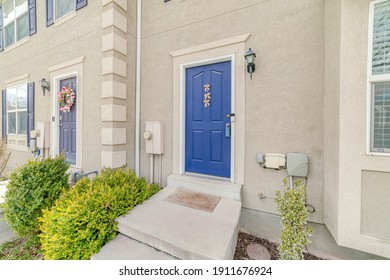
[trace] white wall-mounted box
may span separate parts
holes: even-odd
[[[159,155],[164,153],[163,146],[163,126],[161,122],[159,121],[146,121],[145,128],[144,138],[146,142],[146,153],[149,154],[159,154]]]
[[[284,154],[279,154],[267,153],[269,154],[265,154],[265,161],[264,166],[265,168],[276,169],[281,169],[286,167],[286,158]]]
[[[39,131],[38,135],[36,139],[37,143],[37,147],[42,148],[49,148],[50,146],[50,123],[48,122],[37,122],[36,130]]]

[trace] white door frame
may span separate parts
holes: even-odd
[[[48,68],[51,74],[51,82],[52,88],[50,93],[51,95],[51,118],[52,116],[51,125],[51,154],[53,157],[59,155],[59,110],[57,98],[57,93],[59,90],[59,81],[67,78],[76,77],[77,83],[77,93],[76,97],[77,107],[77,122],[76,129],[77,133],[76,142],[76,164],[70,167],[81,169],[83,168],[82,145],[83,141],[82,137],[83,95],[83,63],[86,57],[82,56]]]
[[[52,137],[53,141],[52,150],[52,156],[56,156],[60,154],[59,147],[59,135],[60,131],[59,124],[59,105],[57,99],[57,94],[60,90],[60,81],[71,78],[76,78],[76,83],[77,87],[76,92],[78,96],[79,84],[78,72],[71,72],[71,73],[59,76],[54,77],[52,85],[54,85],[54,90],[52,96],[52,112],[53,112],[52,116],[54,117],[52,120]],[[79,167],[79,145],[78,141],[79,127],[79,104],[77,104],[77,109],[76,116],[77,120],[76,129],[76,164],[70,166],[75,167]],[[77,98],[76,96],[76,102],[78,102]]]
[[[183,49],[171,52],[170,54],[173,59],[173,96],[172,100],[173,112],[173,163],[173,174],[179,175],[183,175],[185,171],[185,70],[190,67],[226,61],[231,61],[232,73],[231,72],[232,92],[232,98],[231,102],[232,110],[236,115],[232,121],[231,163],[231,175],[230,182],[237,184],[244,185],[245,167],[245,88],[247,76],[246,71],[245,55],[246,51],[246,42],[251,34],[244,34],[217,41],[209,42],[204,44]]]
[[[200,66],[204,66],[217,63],[231,61],[231,78],[230,76],[231,83],[231,107],[230,112],[235,114],[235,89],[234,85],[235,81],[234,77],[235,65],[235,54],[230,54],[224,56],[202,60],[186,63],[180,65],[180,82],[181,86],[180,95],[180,128],[180,174],[185,174],[185,162],[186,152],[185,145],[186,141],[185,136],[186,128],[185,126],[186,120],[186,69],[195,67]],[[233,184],[234,180],[234,157],[235,151],[234,147],[235,133],[235,117],[231,117],[231,144],[230,173],[230,180]],[[215,177],[217,176],[212,176],[206,175],[209,177]],[[223,177],[216,177],[221,179]]]

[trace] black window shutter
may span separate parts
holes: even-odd
[[[34,82],[28,84],[28,88],[27,105],[27,146],[30,147],[30,134],[31,130],[34,130],[34,113],[35,93],[35,84]]]
[[[7,104],[6,97],[6,89],[2,90],[2,136],[4,139],[7,135],[7,109],[6,102]]]
[[[85,0],[76,0],[76,10],[78,10],[86,6],[87,6],[87,2],[89,1]]]
[[[30,36],[36,33],[37,32],[36,23],[36,0],[30,0],[28,1],[29,7],[28,5],[29,13],[29,34]]]
[[[53,24],[54,22],[54,0],[46,0],[46,25],[47,27]]]
[[[3,20],[2,5],[0,5],[0,51],[3,51],[4,47],[3,40]]]

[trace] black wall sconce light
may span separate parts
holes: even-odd
[[[43,79],[39,81],[39,83],[42,89],[43,93],[44,97],[45,96],[45,92],[46,90],[50,91],[50,82],[46,81],[45,78],[41,78]]]
[[[255,72],[255,66],[254,59],[256,58],[256,54],[253,52],[251,48],[250,47],[245,56],[245,58],[247,62],[247,70],[249,74],[250,72],[250,77],[252,80],[252,73]]]

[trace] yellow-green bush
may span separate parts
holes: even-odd
[[[307,219],[308,213],[306,205],[306,197],[305,186],[300,180],[296,180],[293,186],[289,187],[286,179],[284,179],[284,192],[277,191],[276,194],[275,201],[277,205],[277,208],[281,215],[281,220],[282,230],[280,239],[280,243],[278,247],[280,258],[282,260],[300,260],[304,259],[303,251],[304,251],[306,245],[310,242],[308,238],[312,233],[312,228],[307,225]]]
[[[38,219],[42,214],[42,210],[51,207],[59,196],[68,188],[68,177],[67,172],[69,165],[66,161],[64,156],[62,155],[56,158],[50,158],[41,161],[33,160],[29,161],[25,164],[15,169],[11,174],[5,197],[4,211],[6,220],[13,230],[20,236],[27,236],[35,234],[39,231],[39,224]]]
[[[40,236],[45,259],[67,260],[84,260],[89,259],[93,254],[98,253],[101,247],[117,235],[117,225],[116,218],[126,213],[136,205],[141,203],[154,194],[158,192],[159,188],[155,185],[149,185],[144,178],[140,179],[131,171],[115,170],[106,169],[102,171],[101,175],[96,177],[92,180],[84,179],[80,180],[72,189],[62,195],[57,201],[51,210],[45,210],[41,220],[41,229],[42,233]]]

